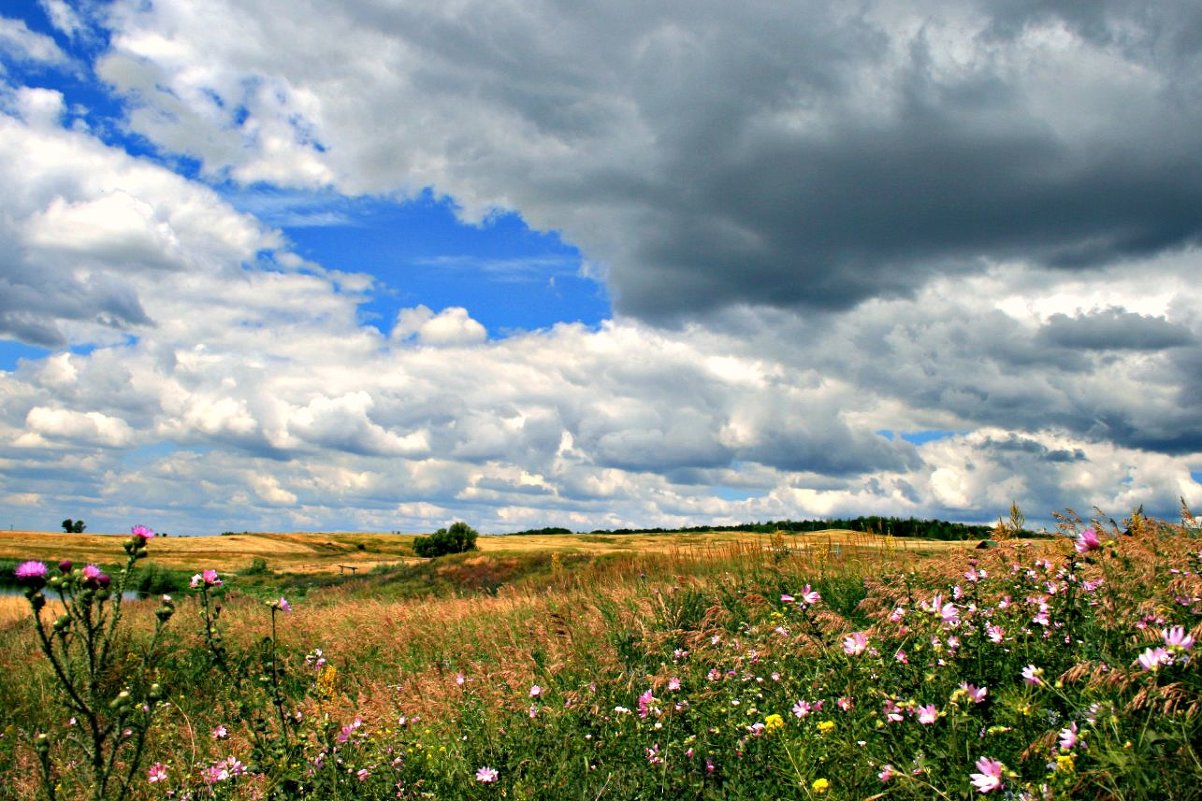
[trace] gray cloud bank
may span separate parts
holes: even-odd
[[[431,186],[460,200],[471,217],[495,206],[516,208],[537,226],[560,230],[606,267],[619,311],[662,323],[742,302],[812,310],[847,309],[870,297],[910,295],[937,274],[978,272],[990,262],[1019,260],[1069,271],[1087,271],[1197,244],[1202,219],[1202,11],[1189,2],[1068,4],[1032,2],[702,3],[413,3],[387,10],[374,3],[260,2],[249,4],[117,3],[113,46],[99,72],[138,104],[131,126],[169,150],[197,155],[211,173],[305,185],[331,183],[353,193]]]
[[[1034,515],[1069,503],[1172,512],[1178,496],[1202,500],[1191,470],[1202,470],[1202,301],[1196,288],[1202,215],[1202,13],[1192,4],[889,3],[839,4],[407,3],[396,9],[365,2],[162,2],[103,6],[111,43],[94,66],[129,106],[128,128],[170,156],[196,157],[206,181],[347,193],[415,194],[428,186],[455,199],[471,221],[503,207],[582,246],[615,295],[618,316],[595,332],[573,324],[492,341],[468,309],[404,309],[388,335],[358,324],[357,306],[379,288],[368,275],[335,273],[296,257],[279,233],[206,186],[99,142],[52,91],[6,86],[0,125],[5,214],[0,215],[0,335],[38,345],[99,344],[89,355],[59,353],[0,376],[0,510],[24,520],[46,505],[79,504],[113,519],[147,509],[171,521],[247,527],[421,528],[463,515],[490,531],[556,524],[584,527],[873,513],[991,518],[1016,498]],[[62,60],[46,42],[8,24],[23,59]],[[942,432],[919,446],[896,435]]]

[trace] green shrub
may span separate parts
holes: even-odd
[[[418,537],[414,540],[413,549],[416,555],[430,558],[448,554],[460,553],[477,549],[475,543],[478,535],[477,531],[462,521],[457,521],[448,528],[441,528],[432,535]]]

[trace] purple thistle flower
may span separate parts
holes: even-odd
[[[492,783],[496,782],[499,776],[498,771],[493,768],[486,766],[479,768],[476,772],[475,777],[478,782],[485,783]]]
[[[37,588],[44,586],[49,570],[45,564],[39,561],[28,561],[20,563],[15,569],[14,572],[15,577],[22,583]]]
[[[139,539],[144,543],[150,539],[155,538],[155,532],[148,527],[138,524],[140,525],[134,525],[131,529],[131,535]]]

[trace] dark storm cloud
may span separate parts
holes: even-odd
[[[1111,308],[1073,317],[1062,314],[1051,315],[1039,333],[1038,339],[1044,343],[1061,347],[1097,350],[1140,350],[1155,351],[1187,345],[1196,341],[1192,333],[1186,326],[1171,323],[1161,317],[1150,317]]]
[[[492,205],[515,209],[536,226],[559,231],[605,268],[618,311],[660,322],[674,322],[742,303],[801,309],[848,309],[870,297],[910,295],[934,276],[978,271],[991,262],[1014,261],[1079,272],[1197,245],[1202,228],[1202,18],[1195,2],[1035,2],[1028,0],[832,3],[539,3],[536,10],[484,2],[398,8],[351,1],[334,10],[301,1],[295,14],[322,16],[322,26],[295,26],[263,0],[256,12],[267,48],[237,27],[202,32],[181,25],[185,12],[130,6],[125,23],[176,26],[171,35],[223,67],[208,84],[192,83],[205,71],[149,61],[132,36],[100,66],[103,74],[145,105],[173,109],[181,97],[200,97],[193,117],[138,114],[133,127],[168,148],[196,154],[218,176],[231,169],[310,187],[318,173],[348,192],[394,192],[399,187],[433,186],[481,215]],[[246,147],[247,136],[270,122],[295,131],[293,150]],[[263,100],[246,94],[247,81],[293,87],[320,101],[292,107],[285,91]]]

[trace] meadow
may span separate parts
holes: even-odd
[[[1024,541],[999,528],[996,547],[910,541],[852,533],[481,537],[477,552],[417,561],[403,535],[240,535],[210,538],[20,537],[0,539],[0,557],[22,560],[27,589],[0,621],[0,798],[625,799],[914,799],[1021,798],[1192,799],[1202,797],[1202,684],[1194,642],[1202,635],[1202,539],[1194,520],[1081,521],[1069,515],[1056,538]],[[185,586],[168,597],[118,602],[117,588],[152,569],[190,573]],[[41,634],[31,621],[31,602],[40,608]]]

